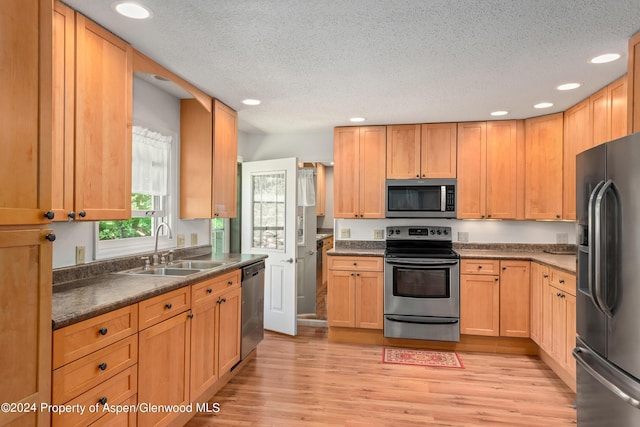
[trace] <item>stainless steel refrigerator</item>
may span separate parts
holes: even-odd
[[[590,149],[577,156],[577,221],[578,258],[576,307],[577,313],[577,343],[573,353],[577,363],[577,426],[640,427],[640,132]]]

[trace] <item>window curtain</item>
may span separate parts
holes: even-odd
[[[169,162],[172,137],[151,130],[140,126],[133,126],[132,153],[132,191],[136,193],[149,194],[155,196],[163,196],[168,195],[168,184]]]
[[[297,178],[298,180],[298,206],[315,206],[316,202],[315,196],[315,192],[314,169],[310,168],[304,168],[298,170]]]

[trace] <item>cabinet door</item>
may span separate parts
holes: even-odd
[[[567,369],[575,379],[576,373],[576,363],[572,353],[576,343],[576,297],[565,292],[564,297],[566,309],[566,341],[564,358],[565,356],[565,365]]]
[[[458,123],[457,201],[457,218],[484,218],[486,211],[486,123],[482,122]]]
[[[192,311],[193,317],[191,321],[190,376],[190,394],[191,398],[197,398],[214,383],[218,378],[218,339],[217,341],[218,320],[217,311],[218,305],[212,293],[212,298],[205,298],[198,302],[194,302]]]
[[[223,375],[230,371],[231,369],[240,359],[241,325],[241,288],[238,287],[221,294],[221,301],[218,308],[219,312],[218,357],[219,365],[219,375]]]
[[[627,74],[628,96],[627,102],[628,108],[627,123],[628,135],[640,131],[640,31],[629,39],[628,48],[628,53],[629,57]]]
[[[385,174],[386,152],[386,128],[383,126],[367,127],[360,128],[359,161],[358,165],[351,164],[351,168],[359,168],[359,190],[360,198],[359,205],[360,209],[359,213],[361,218],[385,218]]]
[[[498,276],[480,275],[460,275],[460,330],[461,334],[481,335],[490,336],[499,336],[500,312],[500,285]]]
[[[356,218],[359,213],[359,195],[360,191],[359,180],[360,176],[359,143],[360,133],[359,128],[356,127],[334,128],[334,218]],[[381,190],[384,191],[384,185]]]
[[[316,216],[324,216],[326,207],[326,170],[324,165],[320,163],[316,163]]]
[[[219,101],[214,99],[213,126],[213,156],[212,217],[219,218],[235,218],[237,213],[237,138],[238,133],[237,112]]]
[[[627,85],[626,83],[627,79],[626,75],[620,78],[609,85],[608,88],[610,116],[610,139],[613,140],[627,135]]]
[[[591,123],[590,104],[588,99],[585,100],[575,105],[566,111],[564,115],[563,168],[563,219],[576,220],[576,155],[581,152],[593,146],[592,141]]]
[[[518,182],[517,175],[517,128],[516,121],[497,121],[495,122],[487,122],[486,127],[486,210],[487,218],[508,219],[515,219],[517,214],[517,186]]]
[[[43,238],[50,230],[35,229],[16,231],[0,231],[0,275],[2,282],[0,289],[0,323],[2,327],[0,334],[0,345],[5,351],[0,352],[0,401],[21,404],[38,404],[50,401],[51,391],[51,316],[52,244]],[[50,414],[46,410],[37,413],[25,414],[0,412],[0,425],[16,422],[16,425],[41,426],[48,425]]]
[[[525,218],[530,219],[560,219],[562,215],[563,200],[562,195],[563,186],[562,182],[563,152],[563,113],[558,113],[525,120]]]
[[[127,219],[131,216],[132,123],[132,47],[106,30],[81,15],[76,13],[76,85],[75,208],[86,213],[84,220]]]
[[[188,317],[188,312],[184,312],[139,332],[138,387],[138,401],[153,404],[176,405],[185,405],[189,403],[190,343],[190,321]],[[143,427],[161,424],[166,425],[181,414],[177,412],[150,412],[138,412],[138,426]]]
[[[595,146],[601,144],[610,140],[610,116],[608,88],[606,86],[589,97],[590,111],[591,117],[592,145]]]
[[[327,296],[328,324],[331,327],[355,327],[355,273],[352,271],[328,270]]]
[[[457,174],[457,123],[439,123],[437,124],[423,124],[421,127],[422,136],[421,141],[421,178],[456,178]]]
[[[565,366],[566,336],[567,327],[566,322],[566,298],[562,297],[563,293],[553,286],[549,286],[550,297],[551,301],[551,312],[550,339],[549,341],[550,345],[549,352],[554,359]]]
[[[75,12],[57,0],[54,2],[53,19],[53,56],[52,77],[53,81],[52,126],[52,209],[55,215],[55,220],[61,221],[69,219],[68,214],[74,211],[73,203],[74,193],[74,168],[75,88]]]
[[[2,187],[0,194],[0,224],[36,224],[50,222],[42,215],[51,209],[51,82],[39,75],[47,76],[51,71],[51,36],[52,9],[50,2],[34,0],[8,0],[2,2],[0,8],[0,64],[0,78],[2,82],[2,96],[4,100],[0,106],[0,122],[2,149],[0,160],[0,180]]]
[[[359,328],[376,329],[383,329],[384,323],[384,293],[383,272],[356,272],[355,293],[355,327]]]
[[[415,179],[420,178],[420,150],[421,142],[420,125],[394,125],[392,126],[387,126],[387,134],[386,153],[387,157],[386,168],[386,179]]]
[[[539,345],[542,345],[543,301],[544,293],[549,282],[549,268],[540,264],[531,262],[531,291],[530,296],[531,300],[530,307],[530,338]]]
[[[500,336],[529,338],[530,334],[530,262],[526,261],[501,261],[500,284]]]

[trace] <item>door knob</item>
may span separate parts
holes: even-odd
[[[294,260],[293,258],[291,258],[287,259],[281,260],[281,262],[286,262],[291,264],[295,261]]]

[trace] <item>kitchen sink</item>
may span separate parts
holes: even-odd
[[[171,262],[166,266],[170,268],[191,269],[205,270],[219,267],[227,264],[223,262],[210,261],[186,260],[178,260]]]
[[[222,266],[228,263],[223,262],[195,260],[179,260],[158,266],[144,267],[140,267],[124,271],[118,272],[120,274],[142,275],[155,276],[187,276]]]
[[[156,268],[145,270],[141,270],[133,273],[133,274],[146,275],[174,276],[186,276],[197,273],[203,271],[199,269],[186,268],[182,268],[162,267],[160,268]]]

